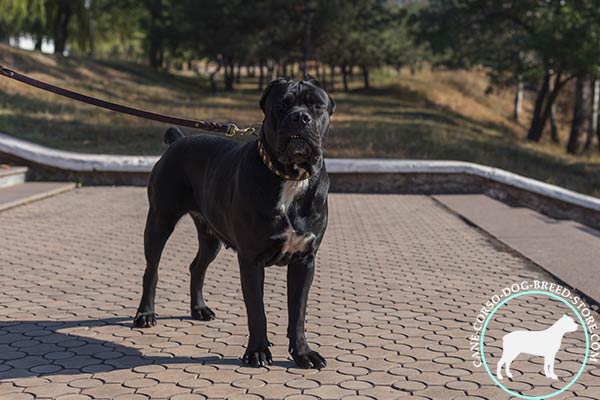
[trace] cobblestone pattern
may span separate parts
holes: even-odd
[[[143,269],[142,234],[146,208],[145,190],[136,188],[86,188],[0,213],[0,399],[54,398],[65,399],[113,398],[120,399],[168,398],[173,399],[396,399],[507,399],[482,368],[473,368],[468,339],[473,321],[483,303],[503,286],[526,279],[552,279],[515,256],[495,246],[486,237],[426,197],[390,195],[332,195],[330,225],[318,259],[318,271],[310,298],[306,332],[312,345],[329,360],[323,371],[295,369],[287,354],[286,323],[285,267],[272,267],[267,271],[266,302],[274,366],[257,369],[241,366],[238,357],[242,355],[246,341],[246,322],[234,252],[223,250],[208,272],[205,297],[218,318],[208,323],[188,320],[188,266],[196,251],[195,229],[188,217],[179,224],[163,255],[157,301],[160,325],[148,330],[131,329],[131,320],[139,299]],[[580,330],[565,338],[566,344],[558,354],[556,371],[561,380],[550,382],[541,375],[541,359],[523,357],[513,363],[515,380],[510,387],[528,394],[545,393],[562,387],[576,369],[576,361],[581,358],[583,336]],[[527,307],[507,307],[498,312],[497,325],[490,324],[488,335],[491,365],[497,360],[502,331],[510,331],[536,320],[541,330],[556,313],[545,298],[528,300]],[[600,398],[600,369],[588,365],[578,382],[559,398]]]

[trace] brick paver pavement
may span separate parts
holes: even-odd
[[[285,267],[273,267],[268,270],[265,293],[274,366],[257,369],[241,366],[238,357],[242,355],[246,341],[246,323],[234,252],[223,250],[208,272],[206,289],[207,301],[218,317],[209,323],[188,320],[188,266],[196,251],[195,229],[187,217],[179,224],[163,255],[157,301],[160,325],[147,331],[130,328],[139,297],[143,270],[142,233],[146,209],[145,190],[138,188],[86,188],[0,213],[0,399],[50,398],[69,399],[106,398],[131,399],[159,398],[182,399],[390,399],[406,397],[417,399],[505,399],[509,396],[496,387],[483,368],[474,368],[468,341],[476,315],[488,298],[515,281],[552,278],[499,246],[428,197],[387,195],[331,195],[331,222],[318,258],[318,271],[310,297],[307,326],[309,340],[329,361],[322,371],[295,369],[287,354],[285,331],[286,319]],[[566,336],[556,361],[557,382],[543,377],[541,358],[521,356],[513,365],[514,381],[504,381],[509,388],[536,396],[562,388],[578,369],[584,350],[582,329]],[[562,313],[562,304],[543,296],[513,302],[499,311],[487,330],[490,366],[495,371],[503,333],[537,324],[541,330]],[[579,380],[568,391],[554,398],[600,398],[600,369],[588,364]]]

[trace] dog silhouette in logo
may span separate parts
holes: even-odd
[[[564,315],[547,329],[540,331],[517,331],[509,333],[503,337],[503,349],[502,356],[497,365],[497,378],[502,381],[503,377],[501,371],[503,365],[505,365],[506,374],[509,378],[513,377],[510,370],[510,364],[521,353],[525,353],[544,357],[544,373],[546,377],[557,380],[558,378],[554,372],[555,355],[560,348],[563,336],[567,333],[576,331],[578,326],[571,317]]]

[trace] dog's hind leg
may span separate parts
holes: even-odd
[[[144,247],[146,262],[146,267],[143,279],[143,293],[137,313],[134,320],[134,326],[141,328],[149,327],[156,325],[155,302],[156,287],[158,279],[158,268],[163,249],[175,226],[180,216],[162,213],[151,206],[148,213],[144,235]]]
[[[216,258],[221,246],[221,241],[209,232],[206,225],[200,216],[192,213],[192,218],[197,228],[199,245],[198,253],[190,265],[190,287],[191,309],[191,316],[193,319],[206,321],[214,319],[215,315],[213,311],[206,305],[203,294],[203,287],[207,268],[212,261]]]
[[[505,368],[507,377],[512,379],[513,377],[512,373],[510,370],[510,366],[515,357],[511,358],[508,358],[505,362]]]

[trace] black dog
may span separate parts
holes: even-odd
[[[324,167],[322,146],[335,105],[322,85],[315,78],[308,77],[301,81],[278,79],[268,85],[260,101],[260,106],[265,115],[258,140],[244,144],[222,137],[199,135],[186,137],[176,128],[168,129],[164,139],[170,146],[153,169],[148,186],[149,207],[144,238],[145,254],[147,265],[143,280],[143,295],[134,323],[138,328],[156,325],[154,303],[159,261],[164,246],[178,220],[187,213],[192,216],[198,232],[199,250],[191,265],[191,313],[193,319],[208,320],[214,319],[214,312],[206,305],[202,291],[207,267],[214,260],[222,243],[237,251],[244,302],[247,310],[249,341],[242,361],[253,366],[272,364],[263,299],[265,266],[287,265],[288,328],[289,350],[296,363],[303,368],[320,368],[326,365],[324,358],[310,348],[306,340],[304,325],[308,293],[314,276],[316,255],[327,225],[327,199],[329,180]]]

